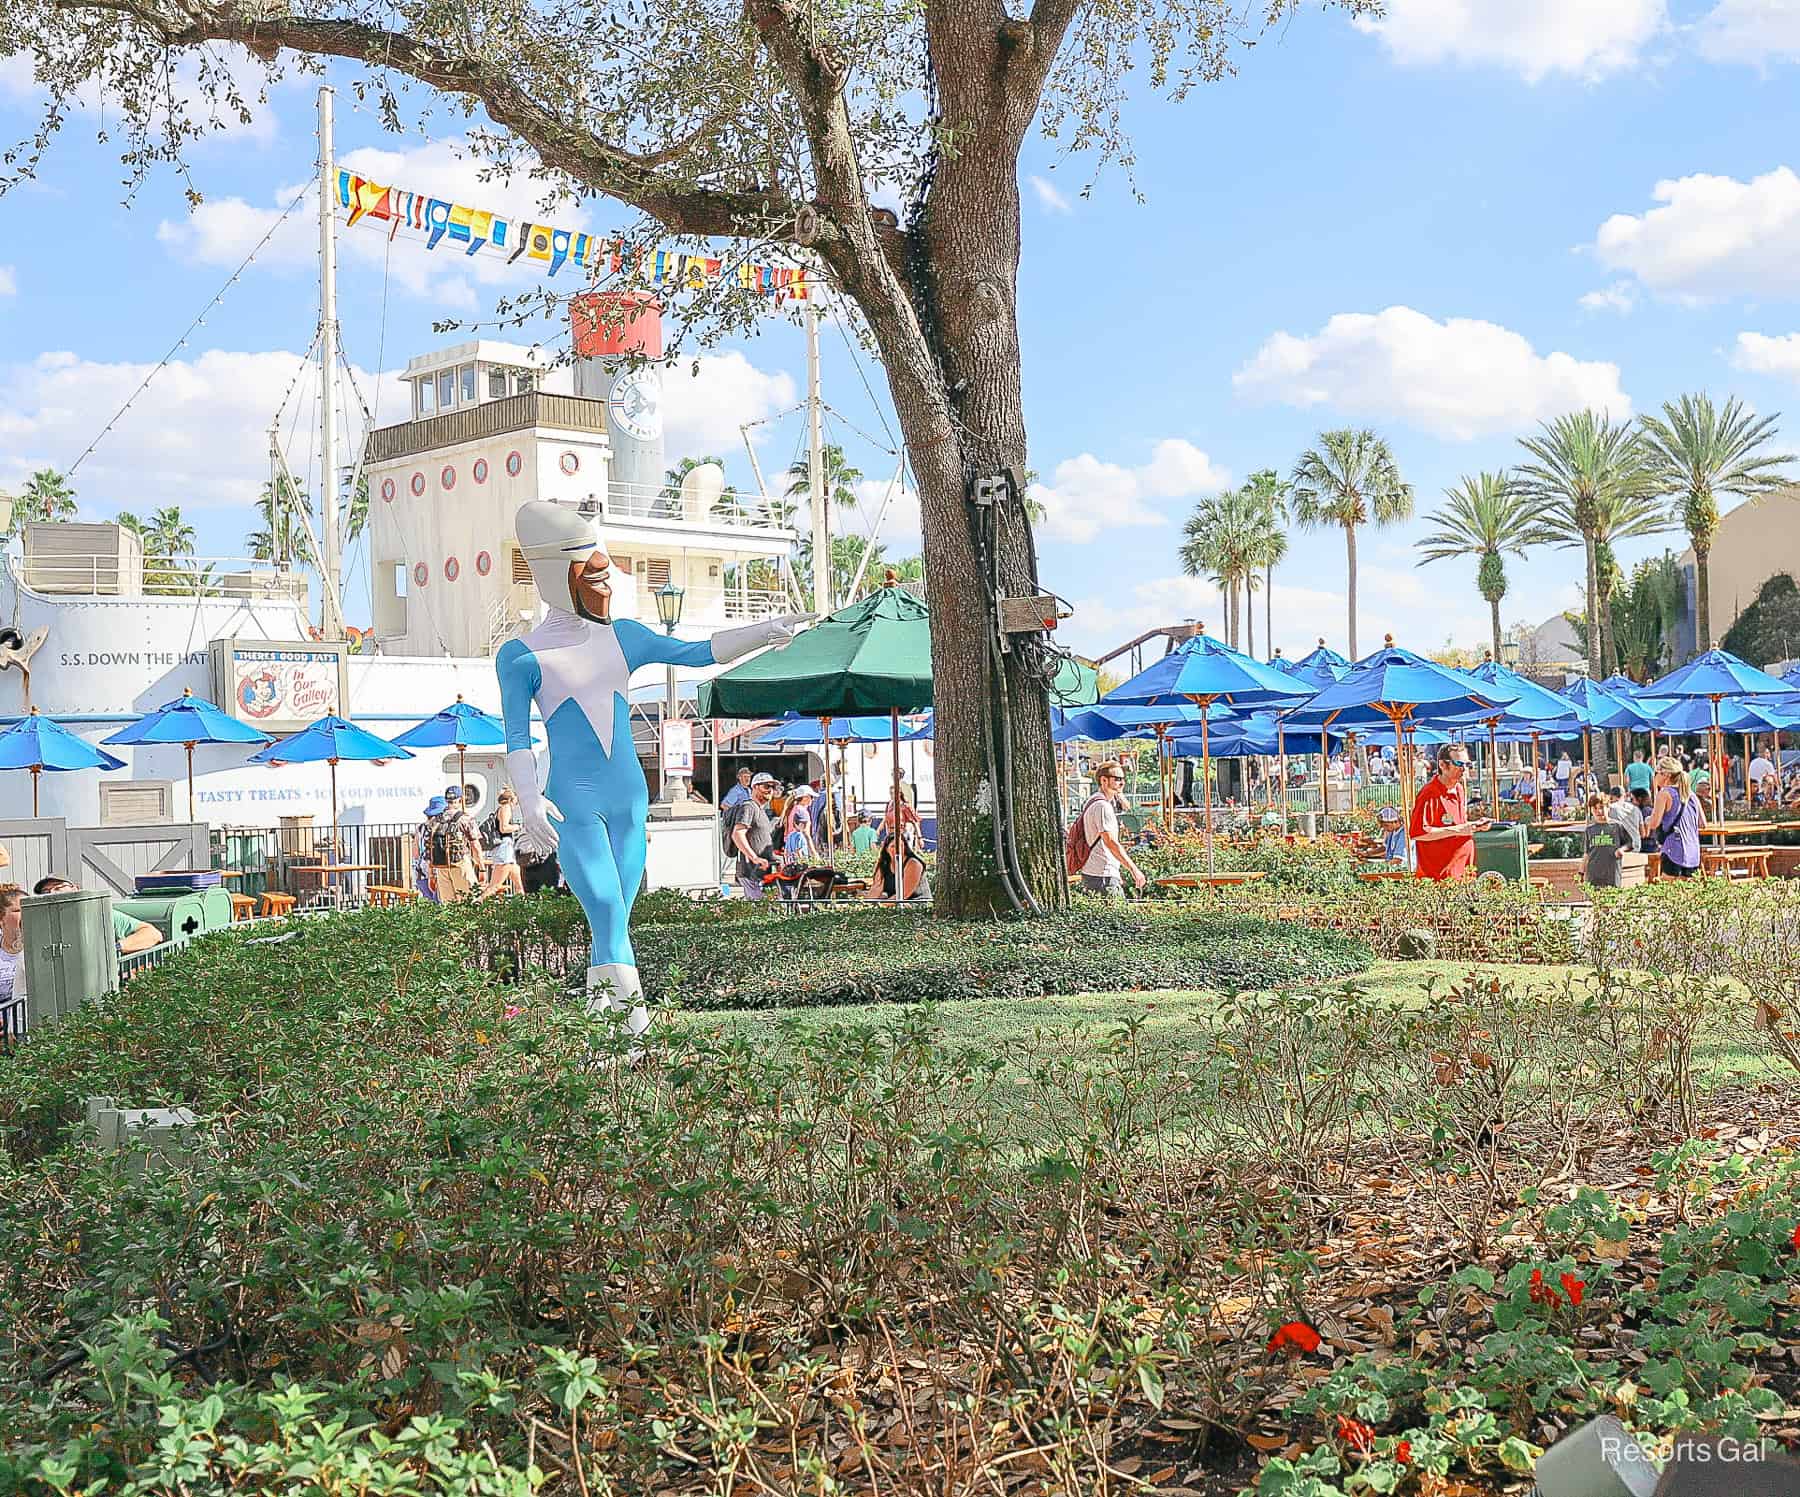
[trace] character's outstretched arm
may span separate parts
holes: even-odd
[[[729,663],[760,648],[789,641],[801,625],[815,616],[808,614],[787,614],[716,632],[708,640],[686,641],[653,630],[634,620],[620,620],[613,626],[629,670],[650,664],[664,664],[689,667]]]
[[[530,719],[532,702],[542,683],[541,664],[527,646],[517,639],[506,642],[496,654],[495,666],[501,692],[502,714],[506,732],[508,775],[518,796],[521,827],[518,837],[519,846],[528,853],[545,855],[556,852],[560,837],[550,815],[561,816],[556,807],[540,794],[536,756],[531,747]]]

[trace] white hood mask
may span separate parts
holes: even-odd
[[[569,566],[584,563],[601,545],[592,521],[572,508],[542,500],[527,502],[519,508],[515,520],[515,535],[540,597],[550,609],[572,614],[579,613],[569,587]]]

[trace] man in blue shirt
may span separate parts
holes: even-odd
[[[1633,760],[1625,769],[1626,786],[1628,790],[1635,792],[1639,790],[1650,791],[1652,787],[1653,773],[1651,765],[1647,762],[1644,750],[1638,749],[1633,752]]]
[[[720,804],[722,810],[728,810],[751,799],[750,784],[753,772],[751,766],[743,765],[737,769],[737,782],[725,795]]]

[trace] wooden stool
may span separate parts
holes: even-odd
[[[270,891],[266,891],[261,897],[261,913],[265,916],[277,916],[289,914],[297,904],[295,895]]]
[[[391,907],[419,899],[418,890],[394,886],[370,883],[367,887],[367,901],[370,906]]]
[[[233,922],[248,921],[254,917],[256,909],[256,898],[232,892],[228,894],[231,905]]]

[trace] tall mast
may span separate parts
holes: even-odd
[[[813,559],[813,610],[823,616],[831,611],[831,556],[822,441],[822,411],[817,301],[808,297],[806,320],[807,343],[809,478],[810,513]]]
[[[333,90],[323,85],[318,92],[318,129],[320,172],[320,432],[322,545],[321,632],[328,641],[344,638],[339,590],[341,574],[336,416],[337,315],[335,293],[335,201],[333,119]]]

